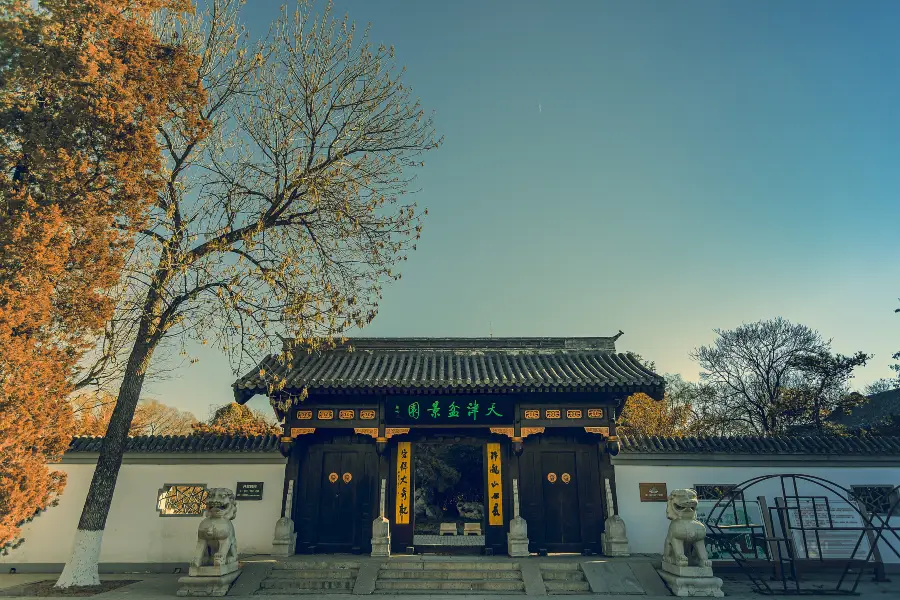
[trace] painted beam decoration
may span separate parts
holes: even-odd
[[[502,487],[501,468],[500,447],[500,443],[486,443],[487,453],[487,478],[488,514],[488,524],[491,526],[503,526],[502,501]]]
[[[515,416],[515,400],[498,395],[485,395],[446,396],[432,395],[394,398],[385,402],[385,424],[417,425],[418,426],[437,425],[446,426],[513,425]]]
[[[410,513],[412,505],[411,496],[411,476],[412,472],[411,465],[411,442],[399,442],[398,447],[396,477],[396,496],[395,503],[396,509],[395,524],[409,524],[410,520]]]

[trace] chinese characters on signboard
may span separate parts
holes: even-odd
[[[396,399],[386,405],[385,420],[388,424],[441,425],[479,425],[512,424],[514,419],[514,403],[507,399],[485,396],[433,396]]]
[[[503,525],[502,504],[502,487],[501,470],[500,447],[500,443],[487,443],[487,489],[489,513],[488,514],[488,522],[490,526]]]
[[[411,466],[411,442],[399,442],[398,446],[396,478],[396,498],[395,502],[396,508],[395,524],[409,524],[410,520],[410,512],[412,504],[410,491],[412,471]]]
[[[665,483],[639,483],[640,499],[641,502],[667,502],[667,488]]]
[[[827,502],[823,497],[787,498],[785,503],[791,534],[798,557],[813,559],[847,559],[855,549],[855,559],[865,560],[869,552],[869,541],[863,530],[864,524],[861,516],[855,508],[845,501],[830,498]]]
[[[262,500],[264,482],[237,482],[236,487],[235,500]]]

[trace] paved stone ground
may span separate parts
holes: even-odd
[[[90,597],[103,600],[112,599],[135,600],[172,600],[179,585],[177,580],[182,575],[168,574],[123,574],[119,575],[101,575],[101,579],[141,579],[138,583]],[[229,593],[228,598],[260,598],[251,594],[258,586],[258,580],[269,568],[272,557],[253,557],[246,559],[244,572]],[[900,573],[890,575],[891,581],[883,583],[874,583],[868,575],[862,578],[858,591],[861,598],[881,599],[900,598]],[[754,592],[749,580],[741,573],[724,572],[716,574],[725,580],[723,588],[727,596],[736,600],[760,600],[767,597]],[[35,581],[54,580],[59,574],[29,574],[0,574],[0,592],[10,592],[12,588]],[[659,595],[660,589],[643,596],[606,594],[578,595],[565,595],[566,600],[636,600],[641,597],[650,600],[659,600],[673,597]],[[296,600],[300,598],[331,600],[357,600],[360,595],[340,594],[303,594],[305,595],[266,596],[270,600]],[[544,559],[523,559],[529,562],[581,561],[600,560],[642,562],[653,561],[653,556],[626,559],[604,559],[600,557],[551,557]],[[522,600],[529,596],[517,595],[473,594],[447,596],[455,600]],[[375,598],[395,597],[401,600],[434,600],[436,595],[400,595],[376,594]],[[833,583],[820,578],[810,578],[805,588],[820,586],[824,589],[833,587]],[[825,597],[823,593],[811,597]]]

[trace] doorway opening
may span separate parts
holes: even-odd
[[[486,524],[485,505],[484,444],[472,442],[443,440],[434,442],[420,442],[413,445],[415,476],[413,532],[414,542],[418,552],[444,552],[469,548],[480,551],[485,545],[485,528]]]

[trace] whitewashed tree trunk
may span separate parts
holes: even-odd
[[[74,586],[84,586],[99,585],[100,581],[98,569],[99,559],[103,530],[93,531],[78,529],[75,535],[71,558],[66,564],[64,569],[55,586],[62,588]]]
[[[146,337],[146,320],[142,325],[128,361],[118,397],[101,448],[76,533],[71,556],[55,586],[61,588],[99,585],[99,560],[103,533],[111,504],[131,425],[147,368],[156,343]]]

